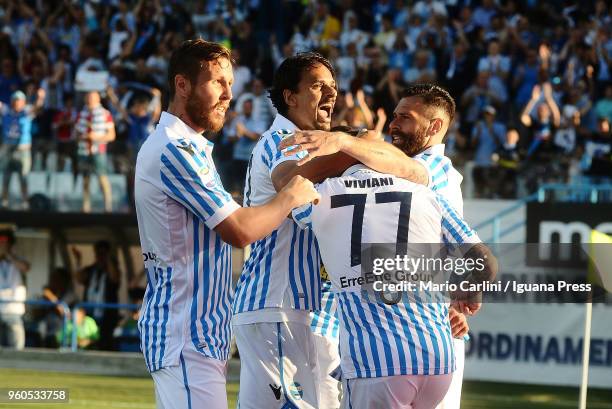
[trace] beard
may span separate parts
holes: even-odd
[[[211,107],[208,107],[203,98],[199,97],[193,89],[187,100],[185,109],[191,121],[196,125],[207,131],[216,132],[220,131],[224,124],[225,115],[221,116],[217,114],[217,108],[225,105],[220,102]]]
[[[411,157],[421,152],[427,141],[427,128],[421,128],[423,129],[418,129],[414,132],[402,132],[398,130],[391,133],[393,139],[392,144],[399,149],[403,151],[406,155]]]

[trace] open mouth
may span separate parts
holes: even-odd
[[[331,103],[325,103],[318,106],[318,117],[323,120],[328,121],[332,120],[331,119],[331,115],[333,111],[333,104]]]

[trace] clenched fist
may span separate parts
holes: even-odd
[[[301,176],[295,175],[281,191],[289,196],[291,200],[292,208],[298,207],[311,202],[317,204],[320,198],[320,195],[315,188],[311,181]]]

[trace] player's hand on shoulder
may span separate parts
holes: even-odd
[[[292,208],[298,207],[311,202],[317,204],[320,199],[320,195],[311,181],[299,175],[295,175],[282,190],[283,193],[288,194],[291,199]]]
[[[279,146],[280,150],[290,148],[285,153],[286,156],[298,154],[305,151],[308,155],[299,161],[297,165],[302,165],[316,157],[321,156],[330,155],[338,152],[342,149],[343,139],[346,135],[339,132],[332,132],[316,130],[304,131],[296,130],[293,134],[282,140]]]

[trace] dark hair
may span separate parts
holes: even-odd
[[[206,41],[202,39],[186,40],[172,53],[169,64],[168,71],[168,83],[170,94],[170,100],[174,97],[176,91],[174,82],[176,75],[183,75],[187,77],[192,84],[196,83],[199,74],[203,67],[202,61],[210,62],[224,57],[233,63],[230,50],[220,44]]]
[[[409,86],[402,94],[402,98],[413,97],[419,97],[427,107],[434,107],[443,109],[449,117],[449,124],[453,120],[455,113],[456,105],[454,100],[447,90],[437,85],[430,83],[424,83],[422,84],[417,84]]]
[[[315,52],[304,52],[288,58],[284,60],[275,72],[272,87],[269,91],[269,96],[274,106],[281,115],[286,115],[288,108],[283,95],[283,91],[288,89],[294,92],[298,92],[298,86],[304,72],[309,70],[318,65],[323,65],[330,71],[335,81],[336,77],[335,72],[330,62],[320,54]]]

